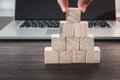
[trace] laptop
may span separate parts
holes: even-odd
[[[15,17],[13,21],[11,22],[0,31],[0,39],[4,39],[11,40],[9,39],[22,40],[47,40],[51,39],[51,35],[54,34],[59,34],[60,32],[60,26],[62,26],[65,22],[66,17],[66,13],[63,13],[60,7],[57,2],[57,0],[16,0],[15,13]],[[94,1],[90,4],[85,13],[82,13],[82,19],[80,20],[87,21],[88,21],[89,25],[89,32],[90,34],[94,34],[96,40],[97,39],[104,39],[102,40],[109,39],[120,39],[120,24],[117,20],[116,22],[116,13],[115,4],[115,0],[92,0]],[[69,6],[72,7],[77,7],[77,0],[69,0]]]

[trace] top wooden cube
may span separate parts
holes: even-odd
[[[68,11],[66,13],[66,22],[69,23],[79,23],[81,20],[80,21],[81,17],[80,19],[81,15],[81,12],[79,8],[68,8]]]

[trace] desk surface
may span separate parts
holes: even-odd
[[[49,46],[50,46],[50,41],[0,41],[0,80],[120,80],[120,41],[96,41],[95,44],[96,46],[100,46],[101,50],[102,50],[101,53],[102,58],[101,59],[101,64],[97,65],[84,64],[60,65],[46,65],[44,64],[43,53],[44,47]],[[7,25],[3,23],[9,23],[6,21],[1,21],[2,25]]]

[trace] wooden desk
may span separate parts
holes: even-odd
[[[44,62],[43,55],[44,57],[43,51],[45,46],[50,46],[50,41],[0,41],[0,80],[120,80],[120,41],[96,41],[95,44],[96,46],[100,46],[100,47],[102,51],[101,57],[102,56],[101,60],[101,64],[97,65],[83,64],[62,65],[45,65]]]

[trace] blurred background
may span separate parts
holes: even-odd
[[[3,17],[14,17],[15,9],[15,0],[0,0],[0,16]],[[116,0],[116,5],[117,17],[120,17],[120,0]]]
[[[116,0],[116,7],[117,13],[117,17],[120,17],[120,0]]]
[[[0,0],[0,16],[5,16],[10,17],[8,16],[12,17],[11,16],[13,17],[14,16],[15,6],[15,0]]]

